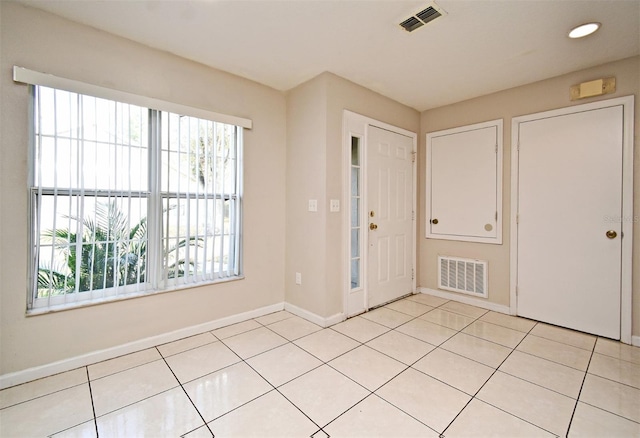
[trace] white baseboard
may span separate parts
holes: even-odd
[[[283,309],[291,313],[323,327],[328,327],[343,321],[347,318],[342,312],[325,318],[289,303],[282,302],[253,310],[185,328],[121,345],[101,350],[12,373],[0,375],[0,390],[13,386],[96,363],[191,336],[279,311]],[[454,293],[426,288],[418,288],[417,292],[452,300],[472,305],[501,313],[509,314],[509,307],[470,297],[465,297]],[[640,347],[640,336],[632,336],[632,345]]]
[[[289,303],[284,302],[284,310],[285,310],[297,316],[301,317],[322,327],[325,328],[343,321],[346,319],[343,313],[339,313],[329,317],[325,318],[311,312]]]
[[[246,312],[222,318],[209,322],[188,327],[160,335],[150,337],[136,341],[47,364],[12,373],[0,375],[0,390],[5,388],[38,379],[92,364],[163,344],[223,327],[285,309],[285,303],[281,302]]]
[[[510,314],[510,307],[490,302],[482,299],[471,297],[466,297],[466,296],[450,292],[421,287],[418,288],[418,292],[443,298],[471,305],[493,311],[506,314]]]

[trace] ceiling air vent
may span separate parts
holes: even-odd
[[[409,32],[413,31],[443,15],[443,11],[439,8],[432,6],[430,6],[425,9],[412,16],[400,23],[400,26]]]
[[[424,23],[414,16],[413,16],[399,24],[406,30],[406,31],[411,32],[424,25]]]

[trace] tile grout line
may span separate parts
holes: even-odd
[[[242,362],[246,364],[250,368],[273,388],[269,391],[242,404],[231,410],[215,418],[212,422],[246,405],[251,402],[260,398],[273,391],[275,391],[279,394],[308,419],[320,430],[324,429],[319,425],[286,396],[274,385],[270,382],[243,358],[238,355]],[[326,364],[321,360],[321,364],[294,378],[282,384],[282,386]],[[288,342],[279,346],[264,352],[270,351],[290,343],[299,348],[293,341],[287,340]],[[223,344],[237,355],[238,354],[223,342]],[[259,353],[246,359],[250,359],[263,353]]]
[[[328,363],[352,351],[366,345],[362,342],[336,330],[333,331],[349,338],[360,344],[327,361],[321,359],[311,353],[307,352],[307,353],[320,360],[321,364],[306,372],[288,381],[277,387],[276,387],[249,364],[246,364],[251,368],[276,390],[280,394],[295,407],[323,432],[328,435],[328,433],[323,429],[338,419],[355,406],[371,396],[375,393],[361,384]],[[279,388],[319,368],[324,365],[328,366],[331,369],[348,379],[368,392],[366,396],[356,402],[334,418],[325,425],[321,426],[308,416],[305,412],[282,393]],[[292,344],[306,352],[304,349],[293,342],[294,341],[305,337],[326,329],[331,329],[330,326],[293,340],[288,340],[288,343],[292,343]],[[409,368],[405,363],[399,362],[406,366],[406,368],[383,384],[379,386],[376,390],[379,389],[391,380]],[[390,329],[366,342],[368,342],[394,330],[391,327]],[[374,321],[369,320],[369,321],[387,328],[389,328]],[[262,353],[258,354],[251,357],[254,357]],[[277,334],[273,329],[272,331]],[[428,425],[424,425],[430,428]]]
[[[324,428],[335,421],[355,406],[360,403],[364,400],[375,394],[379,398],[381,397],[374,392],[392,380],[400,374],[423,358],[427,356],[431,351],[412,363],[414,364],[408,366],[402,371],[395,376],[390,379],[375,390],[371,392],[369,389],[362,387],[370,393],[361,400],[357,402],[352,406],[351,406],[342,413],[328,423],[323,427],[320,426],[303,412],[301,409],[279,391],[280,390],[269,382],[256,370],[247,363],[246,360],[240,357],[241,361],[244,362],[253,370],[272,386],[273,390],[274,389],[302,413],[306,417],[314,424],[319,428],[315,433],[322,431],[327,434]],[[287,340],[287,343],[281,345],[265,351],[257,354],[246,359],[249,359],[259,355],[280,347],[289,343],[290,343],[301,349],[312,356],[320,360],[321,364],[304,373],[303,374],[292,379],[284,383],[280,386],[284,385],[318,368],[324,364],[328,365],[332,369],[341,374],[360,386],[363,386],[356,382],[348,376],[345,375],[335,368],[328,363],[309,352],[308,352],[301,347],[294,343],[294,341],[299,340],[330,327],[320,328],[320,330],[314,332],[304,336],[294,339],[290,340],[282,337]],[[537,323],[525,335],[521,341],[515,346],[509,354],[494,371],[487,381],[482,386],[459,413],[458,414],[445,430],[445,432],[453,422],[468,405],[475,397],[493,375],[497,372],[498,368],[502,365],[517,347],[530,333]],[[412,316],[412,318],[404,323],[399,325],[394,328],[391,328],[372,320],[366,318],[362,318],[377,324],[389,329],[383,333],[367,341],[368,342],[390,332],[391,331],[395,331],[395,329],[416,319],[418,319],[431,311],[429,311],[417,316],[407,314],[403,313],[405,312],[395,311],[409,316]],[[358,348],[362,346],[366,346],[366,343],[362,342],[336,330],[334,331],[356,341],[360,345],[358,345],[351,349],[330,360],[333,360]],[[479,320],[482,316],[486,315],[489,311],[488,311],[483,314],[477,317],[471,322],[459,330],[458,330],[456,334],[460,333],[469,326]],[[486,321],[482,321],[484,322],[501,327],[502,328],[513,330],[512,328],[503,326]],[[261,397],[267,393],[253,399],[234,409],[235,410],[258,398]],[[536,425],[525,420],[520,418],[522,420],[542,430],[546,430]],[[456,335],[453,335],[442,343],[434,348],[432,351],[435,351],[435,349],[440,348],[441,345],[449,339]],[[477,337],[473,335],[469,335],[483,340],[494,343],[498,345],[502,345],[486,339]],[[413,418],[415,418],[396,406],[390,403],[391,405]],[[466,317],[470,317],[467,315],[462,315],[455,312],[450,312],[452,313]],[[263,324],[257,321],[256,321],[264,327],[269,328],[268,325]],[[273,330],[269,330],[279,336],[283,336]],[[517,418],[519,417],[505,411],[502,411]],[[221,338],[219,341],[229,348],[223,341]],[[388,357],[391,357],[382,352],[378,352]],[[567,345],[572,345],[570,344],[566,344],[562,342],[554,341]],[[431,310],[434,310],[442,306],[435,307]],[[227,412],[221,416],[217,418],[219,418],[227,414]],[[425,424],[426,428],[427,427],[432,430],[429,426]],[[252,331],[250,330],[246,331],[248,332],[242,332],[245,333]],[[426,342],[420,339],[419,339],[421,342]],[[275,321],[274,323],[281,322],[279,321]],[[422,422],[416,419],[416,420],[423,424]],[[502,409],[496,407],[497,409],[502,410]],[[288,319],[287,317],[282,320]],[[543,386],[540,387],[547,389]],[[385,402],[389,403],[386,399]],[[396,333],[402,333],[401,331]],[[241,332],[237,335],[242,334]],[[447,303],[443,303],[443,305],[446,304]],[[394,310],[393,308],[389,310]],[[514,331],[519,331],[518,329]],[[457,354],[456,352],[452,354]],[[533,355],[535,357],[539,357],[534,355]],[[237,355],[237,353],[233,352]],[[519,377],[513,376],[517,378]],[[426,344],[430,345],[429,343]],[[378,350],[373,349],[376,351]],[[592,353],[593,356],[593,350]],[[429,322],[431,321],[426,321]],[[411,335],[406,335],[409,336]],[[413,338],[416,339],[418,338]],[[460,356],[463,357],[465,356]],[[405,365],[407,364],[402,364]],[[538,386],[540,385],[535,385]],[[444,430],[443,433],[444,435]]]
[[[576,402],[575,402],[567,429],[566,433],[567,437],[569,432],[570,431],[578,404],[580,401],[580,397],[585,384],[589,369],[595,350],[597,342],[597,338],[593,345],[589,361],[585,370],[580,389],[576,398]]]
[[[410,365],[409,365],[402,371],[389,380],[379,387],[374,391],[372,393],[384,401],[397,409],[420,423],[424,425],[428,428],[441,436],[444,436],[430,426],[394,404],[376,393],[375,391],[377,391],[401,374],[405,372],[409,369],[411,369],[437,381],[451,388],[463,393],[465,392],[460,390],[445,382],[443,382],[436,378],[420,371],[412,367],[416,364],[416,363],[424,358],[439,348],[441,348],[442,343],[443,344],[455,336],[467,327],[472,324],[487,313],[488,311],[475,318],[464,315],[460,315],[459,313],[449,312],[460,316],[464,316],[472,319],[472,321],[458,330],[429,321],[424,321],[443,327],[447,328],[451,330],[456,331],[456,333],[435,346],[436,347],[419,358]],[[439,308],[448,302],[443,303],[439,306],[435,307],[431,310],[421,315],[416,316],[402,324],[399,325],[395,328],[390,331],[395,331],[399,327],[403,325],[407,324],[416,319],[421,319],[420,317],[430,312]],[[396,332],[402,334],[403,334],[412,338],[420,341],[425,342],[429,345],[434,345],[432,344],[402,332]],[[454,419],[455,420],[460,413],[464,408],[458,413]],[[470,400],[467,404],[471,401]]]
[[[370,396],[373,392],[329,364],[329,362],[334,360],[364,345],[365,344],[354,339],[359,345],[327,361],[321,359],[308,352],[307,353],[318,359],[321,363],[320,365],[276,387],[269,382],[268,383],[273,386],[276,391],[280,394],[295,407],[321,430],[326,433],[323,429],[352,408],[359,403]],[[323,366],[325,365],[363,388],[369,392],[364,398],[358,401],[325,425],[321,426],[312,419],[299,407],[279,390],[279,388]],[[300,347],[291,340],[290,343],[306,352],[302,347]],[[300,339],[313,334],[312,332],[310,334],[296,339]],[[266,380],[258,371],[254,369],[262,378]],[[321,328],[321,331],[329,328]],[[248,363],[247,365],[253,369]],[[319,332],[317,331],[313,333]]]
[[[617,357],[608,355],[600,352],[594,351],[594,356],[597,355],[602,356],[608,359],[611,359],[619,361],[625,364],[629,364],[633,367],[638,367],[640,370],[640,363],[638,363],[624,359]],[[640,347],[633,347],[636,348],[640,348]]]
[[[361,316],[363,314],[356,315],[342,322],[345,322],[349,319],[360,317],[365,320],[381,326],[388,330],[370,339],[365,342],[362,342],[346,334],[334,329],[331,327],[326,327],[333,330],[336,332],[348,337],[353,340],[362,344],[363,345],[376,339],[390,332],[390,331],[394,331],[398,328],[407,324],[413,321],[430,312],[439,308],[443,305],[447,303],[448,301],[436,307],[432,306],[428,306],[434,308],[418,316],[409,315],[403,312],[395,311],[404,315],[412,316],[412,318],[397,326],[393,328],[389,328],[389,327],[377,322]],[[421,341],[426,342],[426,341],[423,340],[402,332],[397,332]],[[390,303],[394,302],[404,299],[402,298]],[[435,325],[439,325],[440,324],[431,323]],[[432,344],[427,342],[429,345],[434,345]],[[367,311],[362,313],[368,313]],[[388,302],[385,306],[389,304]],[[442,327],[449,328],[444,326]]]
[[[409,369],[413,370],[428,377],[438,381],[451,388],[464,393],[465,392],[460,390],[445,382],[443,382],[436,378],[420,371],[414,368],[413,369],[413,365],[424,358],[437,349],[443,344],[477,320],[485,314],[489,312],[488,311],[474,319],[468,316],[459,314],[454,312],[449,312],[460,316],[464,316],[473,319],[470,323],[464,326],[459,330],[452,329],[449,327],[443,326],[439,324],[433,323],[432,324],[441,326],[452,330],[457,332],[457,333],[449,337],[439,344],[435,346],[435,348],[430,351],[422,356],[411,364],[407,366],[404,370],[399,373],[372,392],[372,394],[376,396],[387,403],[425,426],[436,433],[440,436],[443,436],[438,431],[434,429],[430,426],[398,406],[379,395],[374,391],[377,391],[397,377],[401,374],[405,372]],[[440,307],[447,303],[445,302],[431,310],[421,315],[413,317],[411,320],[409,320],[393,329],[390,331],[395,331],[399,327],[403,325],[407,324],[416,319],[420,319],[420,317]],[[417,340],[424,342],[426,341],[416,338],[410,335],[406,334],[402,332],[396,332],[402,334],[403,334]],[[457,417],[464,408],[455,416]],[[426,343],[429,345],[434,345],[428,342]]]
[[[88,366],[84,366],[85,369],[87,377],[87,381],[89,389],[91,404],[93,415],[94,424],[96,433],[96,437],[99,437],[99,433],[97,424],[97,420],[94,402],[94,399],[91,384],[91,380],[89,374]]]
[[[589,349],[586,349],[566,342],[560,341],[559,340],[541,336],[533,333],[529,334],[536,338],[542,339],[566,346],[567,346],[580,350],[593,353],[593,347]],[[576,329],[576,332],[581,333],[583,332],[578,332]],[[594,345],[595,347],[595,343],[594,341]]]
[[[625,417],[622,415],[597,406],[583,401],[579,402],[597,409],[610,414],[620,418],[636,424],[640,425],[640,421],[638,421]]]
[[[522,350],[518,350],[520,353],[540,359],[551,363],[557,365],[568,368],[572,370],[581,372],[585,372],[585,370],[568,365],[564,363],[558,362],[551,359],[547,358]]]
[[[26,400],[14,403],[1,408],[0,411],[15,407],[32,401],[36,400],[58,393],[83,385],[86,382],[83,382],[55,390],[41,395],[35,396]],[[52,376],[47,376],[45,377],[9,387],[1,390],[0,391],[3,391],[21,386],[30,383],[35,382],[39,380],[45,379]],[[87,368],[84,366],[68,371],[74,371],[81,368]],[[62,373],[55,373],[54,376]]]
[[[347,378],[363,388],[367,391],[369,391],[369,394],[351,406],[328,423],[325,427],[332,423],[342,416],[347,412],[358,404],[362,402],[366,399],[372,396],[376,396],[382,400],[423,425],[433,431],[437,433],[437,431],[430,426],[394,404],[376,393],[379,390],[401,374],[407,371],[411,367],[403,363],[405,367],[402,371],[398,373],[378,387],[372,391],[362,385],[340,371],[336,369],[328,363],[325,364],[330,367]]]
[[[96,433],[96,437],[100,436],[98,433],[97,421],[95,413],[95,409],[93,400],[93,396],[90,383],[87,366],[84,366],[85,370],[87,377],[87,383],[89,391],[90,397],[93,416],[92,420],[93,422]],[[50,434],[45,435],[49,438],[51,438],[61,433],[69,430],[81,425],[89,422],[90,420],[84,421],[78,424],[75,424]],[[71,386],[51,393],[28,400],[29,401],[34,400],[69,389],[84,385],[84,383],[79,383],[81,384]],[[21,404],[27,402],[22,402],[2,409],[4,409]]]
[[[588,374],[613,383],[636,390],[640,391],[640,387],[638,387],[631,385],[630,384],[618,381],[611,378],[606,377],[593,373],[588,373]]]
[[[495,369],[489,377],[480,387],[465,405],[452,420],[443,431],[440,435],[440,438],[444,438],[446,432],[461,414],[469,405],[474,399],[476,399],[512,416],[532,425],[553,435],[557,436],[556,434],[544,428],[518,416],[504,410],[490,403],[484,401],[476,397],[478,394],[498,371],[499,369],[506,361],[516,349],[519,346],[535,327],[538,324],[536,323],[523,338],[511,351]]]
[[[172,374],[178,383],[179,387],[180,387],[187,398],[202,420],[205,426],[209,431],[213,437],[215,436],[209,426],[207,422],[204,418],[202,414],[193,401],[187,392],[182,383],[177,377],[173,370],[168,363],[165,358],[159,350],[158,347],[155,347],[165,364]],[[198,426],[195,430],[203,426]],[[168,391],[175,388],[170,389],[166,391]],[[188,433],[191,431],[187,432]]]

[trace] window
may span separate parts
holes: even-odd
[[[350,266],[351,278],[351,290],[361,288],[361,223],[360,219],[361,213],[361,168],[360,137],[351,136],[351,222],[351,242],[350,246],[351,250],[351,262]]]
[[[30,307],[39,308],[105,300],[236,277],[240,275],[241,173],[242,127],[38,85],[34,89],[34,125],[30,195],[33,256],[31,266],[33,280]]]

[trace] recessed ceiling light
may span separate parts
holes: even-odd
[[[571,38],[581,38],[589,35],[595,32],[600,28],[601,24],[596,22],[591,22],[593,23],[588,23],[580,25],[574,28],[570,31],[568,36]]]

